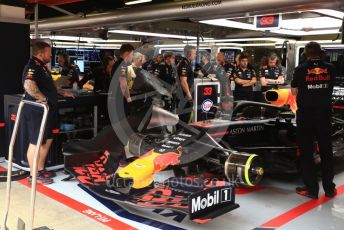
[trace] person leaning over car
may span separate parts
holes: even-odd
[[[298,109],[296,114],[297,130],[297,141],[301,152],[300,159],[302,172],[302,176],[305,186],[296,188],[296,192],[301,195],[314,199],[318,199],[319,187],[313,154],[314,154],[314,140],[316,139],[319,147],[321,160],[322,182],[326,197],[334,197],[337,192],[333,181],[334,177],[333,164],[333,155],[331,138],[332,132],[331,128],[332,100],[331,102],[334,83],[336,75],[335,67],[331,64],[321,60],[321,48],[319,44],[315,42],[310,42],[305,47],[305,54],[307,58],[306,62],[300,65],[295,69],[292,82],[291,81],[292,92],[296,97]]]

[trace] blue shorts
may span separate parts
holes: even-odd
[[[21,125],[22,125],[25,135],[27,135],[27,139],[29,140],[30,144],[36,145],[37,143],[38,138],[43,114],[43,110],[42,108],[34,107],[30,105],[26,105],[23,107],[22,114]],[[57,109],[50,109],[48,113],[48,115],[44,133],[43,138],[42,144],[44,144],[48,139],[52,139],[53,137],[53,130],[57,128],[58,128],[58,114]]]

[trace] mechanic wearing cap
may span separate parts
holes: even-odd
[[[273,85],[284,84],[285,81],[284,76],[283,70],[281,65],[279,65],[279,60],[276,54],[270,54],[268,58],[268,64],[266,67],[262,67],[260,70],[259,76],[260,78],[260,82],[262,86],[262,91],[263,93],[273,88]]]
[[[257,80],[255,70],[249,66],[248,56],[244,54],[241,54],[239,58],[239,65],[237,69],[233,73],[235,85],[234,98],[235,101],[240,100],[254,100],[253,87],[255,85]]]
[[[53,141],[52,134],[53,129],[57,127],[57,119],[58,111],[57,113],[58,94],[67,97],[73,97],[72,92],[66,92],[59,88],[56,88],[50,72],[46,66],[51,60],[51,46],[44,42],[38,41],[32,45],[32,50],[33,56],[26,65],[23,71],[23,83],[25,91],[24,99],[26,100],[40,102],[49,105],[49,110],[44,134],[42,144],[40,148],[38,159],[38,168],[37,183],[44,184],[49,184],[53,182],[53,173],[45,171],[45,161],[51,145]],[[33,167],[33,160],[39,134],[43,111],[42,109],[31,105],[26,105],[23,109],[23,128],[28,136],[29,142],[30,143],[27,152],[27,157],[31,173],[32,175]],[[29,183],[31,183],[32,179],[30,175],[29,179]]]
[[[175,57],[173,53],[171,52],[165,52],[164,55],[164,62],[160,63],[157,67],[154,72],[154,75],[163,81],[164,86],[166,87],[169,92],[172,92],[173,87],[175,83],[175,71],[174,67],[175,63]]]
[[[191,117],[193,101],[193,90],[195,73],[194,72],[192,63],[196,58],[196,47],[188,45],[184,46],[184,53],[185,57],[181,60],[177,67],[177,72],[179,77],[177,83],[179,85],[177,88],[177,95],[179,102],[177,113],[179,114],[179,119],[185,123],[189,123]]]
[[[334,83],[336,75],[335,71],[335,67],[331,64],[321,60],[321,48],[319,44],[315,42],[310,42],[305,47],[305,54],[308,60],[303,64],[299,65],[295,70],[291,85],[293,94],[298,96],[296,98],[298,107],[297,114],[297,140],[301,153],[300,157],[301,163],[303,181],[305,186],[296,188],[296,192],[301,195],[314,199],[318,199],[319,188],[313,155],[314,151],[314,141],[317,141],[320,152],[321,161],[322,181],[326,197],[332,197],[336,195],[335,185],[333,182],[334,175],[333,166],[333,155],[331,139],[331,121],[332,105],[331,101]]]

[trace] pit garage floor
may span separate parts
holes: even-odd
[[[76,181],[62,182],[66,175],[60,170],[55,183],[47,186],[38,186],[35,222],[35,227],[46,226],[54,230],[104,229],[217,229],[251,230],[255,229],[312,230],[344,230],[344,160],[336,161],[336,173],[335,181],[337,185],[338,195],[332,199],[325,198],[321,189],[319,200],[311,200],[295,194],[294,190],[297,185],[301,184],[300,178],[296,177],[285,178],[267,178],[262,181],[261,185],[253,189],[237,189],[236,203],[240,204],[240,208],[219,217],[207,223],[202,225],[191,222],[186,216],[166,210],[157,209],[153,210],[137,209],[131,206],[120,206],[111,202],[104,202],[96,199],[81,189]],[[16,223],[19,216],[27,223],[30,191],[26,179],[12,183],[12,193],[11,210],[8,221],[8,229],[16,229]],[[5,183],[0,183],[0,196],[1,200],[0,207],[1,219],[4,209]],[[6,167],[5,163],[0,165]]]

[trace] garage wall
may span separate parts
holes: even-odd
[[[0,22],[0,31],[2,31],[0,38],[0,124],[4,122],[4,101],[3,96],[6,94],[10,94],[23,93],[23,89],[21,81],[22,71],[30,56],[30,43],[29,24],[21,24],[6,22]],[[4,132],[5,128],[0,126],[0,157],[3,156],[5,148],[8,148],[8,143],[5,143]]]

